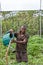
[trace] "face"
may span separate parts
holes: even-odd
[[[23,33],[25,33],[26,30],[24,26],[21,26],[20,32],[21,31]]]

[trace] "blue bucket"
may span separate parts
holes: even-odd
[[[7,35],[6,33],[3,37],[3,45],[5,45],[5,46],[9,45],[10,39],[11,41],[10,34],[9,32]]]

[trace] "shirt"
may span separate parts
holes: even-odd
[[[26,41],[25,44],[21,43],[16,43],[16,51],[20,51],[25,52],[27,51],[27,46],[28,38],[29,38],[27,34],[26,33],[22,35],[19,33],[14,33],[15,38],[16,36],[17,41],[23,41],[26,37]]]

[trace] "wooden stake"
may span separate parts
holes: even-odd
[[[5,54],[6,61],[6,65],[8,65],[8,54],[11,43],[11,39],[8,46],[8,47],[6,51],[6,56]]]

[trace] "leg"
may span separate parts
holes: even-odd
[[[28,53],[24,52],[22,54],[22,61],[24,62],[28,62],[28,59],[27,54]]]
[[[16,52],[16,58],[17,62],[21,62],[20,52]]]

